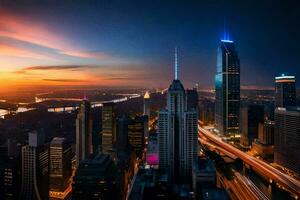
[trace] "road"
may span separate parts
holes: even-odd
[[[219,137],[214,134],[210,131],[205,129],[199,125],[198,124],[199,136],[203,135],[215,144],[219,146],[227,151],[243,160],[243,161],[249,165],[254,169],[267,177],[272,181],[274,180],[274,181],[282,186],[287,190],[294,194],[294,198],[298,199],[300,196],[300,182],[289,176],[285,174],[284,174],[270,165],[256,158],[245,153],[229,144],[225,142]]]

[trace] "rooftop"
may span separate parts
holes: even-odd
[[[168,91],[185,91],[183,86],[181,82],[179,81],[181,80],[175,79],[174,79],[172,83],[169,87]]]

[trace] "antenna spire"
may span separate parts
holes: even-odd
[[[178,74],[179,76],[178,69],[179,71],[178,60],[177,51],[177,47],[175,47],[175,80],[178,80]]]

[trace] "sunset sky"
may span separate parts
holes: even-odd
[[[240,56],[241,64],[241,79],[242,85],[248,85],[273,87],[274,76],[283,73],[295,75],[300,78],[300,68],[299,64],[300,54],[299,36],[300,32],[300,6],[294,1],[288,5],[274,1],[256,1],[247,1],[242,4],[226,1],[207,0],[203,3],[197,3],[190,1],[180,3],[153,1],[146,3],[135,1],[81,1],[0,1],[0,88],[5,89],[23,86],[55,85],[116,86],[166,87],[173,77],[173,54],[175,45],[179,50],[179,60],[182,80],[186,86],[190,87],[197,83],[204,87],[213,87],[216,61],[216,49],[224,31],[224,25],[234,41]]]

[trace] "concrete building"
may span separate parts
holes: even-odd
[[[259,123],[259,130],[258,139],[253,141],[252,145],[252,149],[255,153],[259,154],[262,158],[270,162],[273,162],[274,156],[274,121],[266,121],[263,123]]]
[[[41,200],[48,199],[49,189],[49,147],[44,144],[44,137],[42,132],[38,132],[34,131],[29,133],[29,144],[22,147],[22,184],[21,188],[20,199],[25,200]]]
[[[274,144],[274,162],[280,165],[293,171],[300,176],[300,158],[299,154],[300,150],[300,107],[294,107],[292,108],[276,108],[275,113],[275,121]]]

